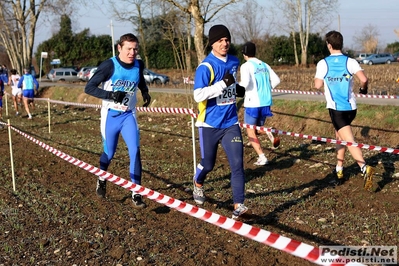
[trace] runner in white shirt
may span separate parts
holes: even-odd
[[[248,42],[243,45],[242,51],[244,58],[247,62],[242,65],[240,69],[241,76],[240,85],[245,87],[245,94],[244,105],[245,109],[244,114],[244,122],[249,125],[256,126],[264,126],[267,117],[273,116],[271,111],[272,101],[272,89],[276,87],[280,82],[279,78],[269,65],[255,57],[256,51],[255,43]],[[250,143],[258,155],[258,160],[253,164],[261,166],[269,163],[263,151],[255,129],[251,128],[246,129]],[[274,148],[278,147],[280,143],[280,139],[278,137],[274,137],[271,132],[266,132],[269,138],[272,142]]]
[[[22,101],[22,89],[20,88],[18,88],[18,84],[20,77],[20,75],[18,74],[16,69],[12,69],[10,70],[11,74],[11,77],[10,77],[8,85],[10,85],[12,89],[12,97],[14,106],[16,113],[17,117],[19,115],[18,106],[21,105]]]
[[[351,125],[357,114],[357,108],[355,96],[353,92],[354,79],[355,75],[359,79],[361,88],[358,93],[367,94],[368,90],[368,79],[359,64],[356,60],[347,56],[342,53],[343,41],[343,37],[341,33],[336,31],[331,31],[326,34],[325,39],[330,55],[321,60],[317,64],[314,82],[316,90],[324,88],[324,92],[330,117],[334,128],[337,140],[354,143],[355,141]],[[367,190],[372,190],[373,184],[373,177],[375,169],[366,163],[361,150],[358,146],[352,145],[347,147],[350,153],[360,168],[364,179],[364,188]],[[337,163],[335,171],[338,179],[338,183],[344,182],[343,164],[345,156],[346,146],[338,144],[336,145],[337,157]]]

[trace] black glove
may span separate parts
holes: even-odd
[[[235,83],[235,80],[233,75],[227,72],[226,72],[223,78],[223,80],[225,83],[228,88],[231,84]]]
[[[368,86],[363,87],[365,88],[359,88],[359,93],[362,94],[367,94],[368,92]]]
[[[244,97],[245,95],[245,87],[241,86],[238,84],[236,84],[236,97]]]
[[[117,91],[113,92],[110,92],[108,95],[108,99],[110,99],[114,101],[116,103],[122,103],[123,100],[126,95],[126,92],[122,91]]]
[[[151,97],[148,92],[142,92],[142,95],[144,103],[143,107],[147,107],[150,103],[151,99]]]

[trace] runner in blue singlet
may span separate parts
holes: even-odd
[[[118,142],[119,134],[121,134],[127,146],[130,159],[130,177],[132,182],[139,185],[141,184],[142,167],[141,163],[139,143],[139,130],[136,118],[136,112],[135,110],[137,101],[136,94],[140,88],[146,107],[150,102],[151,98],[148,92],[148,88],[145,82],[143,74],[144,65],[142,61],[137,59],[139,44],[138,38],[134,35],[130,33],[121,36],[117,45],[119,54],[101,63],[85,88],[86,93],[96,97],[102,99],[101,120],[101,132],[104,150],[100,158],[100,169],[107,170],[115,153]],[[96,192],[98,196],[105,197],[106,191],[106,179],[99,177],[97,184]],[[133,192],[132,197],[133,203],[135,207],[140,208],[146,207],[141,195]],[[101,89],[98,88],[101,83]]]
[[[337,140],[346,141],[351,143],[355,142],[353,133],[350,125],[356,116],[357,108],[355,96],[353,92],[353,77],[354,75],[359,79],[361,87],[359,93],[367,94],[368,80],[358,62],[354,59],[342,54],[343,42],[343,37],[340,32],[335,31],[331,31],[326,34],[326,42],[330,55],[318,62],[315,77],[315,88],[320,89],[324,86],[324,92],[327,103],[327,107],[334,127]],[[360,168],[364,179],[364,188],[368,190],[372,190],[373,180],[374,168],[366,164],[361,149],[357,146],[349,145],[348,150]],[[336,175],[340,184],[344,179],[343,164],[346,148],[344,145],[336,145],[337,156]]]
[[[34,101],[35,91],[38,92],[39,88],[39,84],[36,78],[29,73],[30,69],[29,67],[25,67],[24,70],[24,75],[19,79],[17,87],[22,89],[24,107],[28,115],[28,119],[32,119],[32,115],[30,109],[31,106],[33,111],[34,107]]]

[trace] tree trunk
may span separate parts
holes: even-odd
[[[193,17],[195,27],[194,32],[194,44],[196,51],[197,58],[198,62],[202,62],[206,55],[205,53],[206,49],[203,41],[205,24],[213,19],[216,14],[227,6],[231,4],[237,3],[241,0],[233,0],[223,1],[219,0],[214,2],[210,1],[208,2],[208,6],[205,7],[205,3],[203,1],[195,0],[181,1],[185,3],[183,4],[176,0],[163,0],[173,5],[179,9],[183,12],[188,14]],[[202,10],[208,11],[212,10],[213,14],[205,13],[201,13]],[[207,16],[207,20],[203,19]],[[188,5],[186,7],[182,5]]]
[[[198,62],[202,62],[205,57],[205,47],[203,42],[204,30],[204,20],[200,12],[199,6],[191,6],[191,13],[194,19],[195,26],[194,41],[194,45],[195,45]]]
[[[187,25],[187,49],[185,54],[186,68],[187,72],[190,73],[192,72],[191,52],[192,47],[191,32],[191,17],[190,15],[186,16],[188,17],[186,25]]]
[[[297,66],[299,66],[299,62],[297,50],[296,43],[296,36],[295,31],[292,32],[293,42],[294,52],[295,62],[295,66],[299,67]]]
[[[32,56],[35,34],[36,24],[40,14],[47,1],[48,0],[41,0],[38,4],[31,0],[27,6],[25,1],[0,1],[0,24],[2,28],[0,32],[0,38],[1,42],[6,49],[6,52],[10,60],[12,65],[11,67],[17,69],[21,74],[24,66],[30,67],[32,63]]]
[[[307,47],[302,47],[301,58],[301,65],[303,66],[307,66]]]
[[[140,48],[143,50],[142,55],[144,55],[144,60],[145,66],[147,69],[149,65],[148,61],[149,62],[147,50],[147,45],[146,38],[144,38],[143,21],[143,19],[141,11],[141,4],[136,4],[137,12],[138,12],[139,28],[139,32],[141,37],[140,42]]]

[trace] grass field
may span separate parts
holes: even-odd
[[[380,94],[399,95],[399,83],[396,81],[399,77],[399,63],[393,63],[389,65],[361,65],[369,79],[369,91],[373,94]],[[299,68],[282,66],[274,67],[272,67],[280,78],[282,83],[276,89],[296,90],[307,91],[312,90],[313,86],[313,81],[316,69],[314,65],[307,68]],[[195,73],[186,73],[173,70],[157,70],[157,72],[169,75],[171,79],[171,85],[182,87],[183,85],[183,77],[189,76],[192,80]],[[355,80],[355,87],[359,87],[357,80]]]

